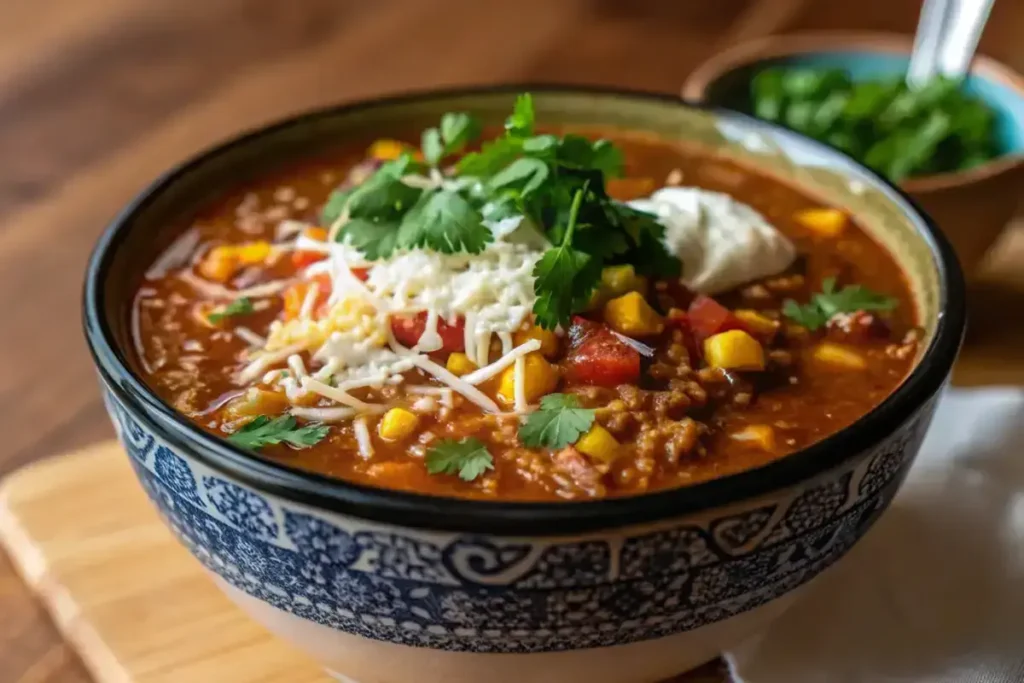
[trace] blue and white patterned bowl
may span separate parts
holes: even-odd
[[[238,603],[271,629],[305,649],[343,680],[370,683],[653,682],[702,663],[774,619],[805,583],[844,555],[887,507],[916,454],[959,347],[964,325],[964,288],[957,263],[944,239],[899,191],[836,152],[781,129],[736,114],[697,107],[666,96],[546,86],[530,88],[545,119],[560,123],[617,125],[708,145],[784,176],[852,212],[897,256],[914,290],[927,329],[926,348],[913,374],[888,400],[854,425],[817,445],[767,466],[695,486],[628,499],[556,504],[501,503],[444,499],[350,484],[310,474],[242,451],[195,428],[146,388],[131,354],[129,303],[143,270],[198,204],[242,178],[340,140],[386,135],[423,125],[452,109],[472,110],[498,122],[522,86],[410,95],[315,112],[245,135],[202,155],[158,180],[119,217],[102,238],[89,264],[85,292],[85,329],[112,417],[140,481],[174,533]]]

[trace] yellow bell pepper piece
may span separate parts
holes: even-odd
[[[639,292],[633,291],[607,302],[604,308],[604,320],[613,329],[622,334],[629,336],[648,336],[660,333],[664,328],[662,317],[651,307]]]
[[[813,349],[812,356],[816,361],[830,365],[837,368],[852,370],[864,370],[867,366],[867,362],[863,355],[854,350],[842,345],[831,342],[822,342]]]
[[[385,413],[378,426],[378,432],[381,438],[390,441],[398,441],[407,438],[417,427],[419,420],[418,416],[411,412],[402,408],[392,408]]]
[[[372,158],[383,161],[388,161],[398,159],[407,149],[406,145],[398,141],[390,139],[381,139],[374,142],[370,147],[369,154]]]
[[[545,357],[552,358],[558,354],[559,348],[559,340],[553,331],[547,330],[535,325],[531,325],[525,329],[517,331],[513,337],[515,345],[520,345],[532,339],[540,341],[541,345],[539,350]]]
[[[770,341],[776,334],[780,328],[780,323],[756,311],[747,309],[734,310],[734,315],[751,331],[757,336],[763,339]]]
[[[594,459],[606,463],[610,463],[617,457],[620,445],[616,439],[604,428],[595,423],[575,444],[576,449]]]
[[[199,271],[202,276],[218,282],[226,282],[240,267],[262,263],[268,259],[272,251],[270,243],[266,241],[260,240],[236,245],[220,245],[210,250],[199,264]]]
[[[244,418],[253,418],[260,415],[275,415],[285,410],[288,405],[288,400],[284,394],[280,392],[266,390],[255,387],[251,387],[240,396],[229,401],[225,408],[225,416],[228,421],[238,420]]]
[[[646,277],[637,275],[633,266],[628,264],[622,265],[605,267],[601,274],[601,280],[590,301],[590,307],[595,308],[614,298],[633,291],[646,295],[649,283]]]
[[[542,396],[552,392],[556,387],[558,380],[558,376],[556,368],[544,358],[540,352],[531,352],[524,357],[524,394],[527,402],[532,403]],[[501,372],[498,393],[499,397],[507,404],[512,405],[515,400],[515,364]]]
[[[831,238],[837,237],[845,230],[848,220],[846,213],[838,209],[830,208],[813,208],[799,211],[794,215],[795,219],[805,227],[822,237]]]
[[[452,352],[449,356],[446,362],[446,369],[457,377],[460,377],[476,370],[478,366],[470,360],[466,354],[459,352]]]
[[[758,447],[767,452],[772,452],[776,450],[776,439],[775,432],[772,426],[764,424],[753,424],[745,427],[741,430],[731,435],[731,438],[740,441],[751,442],[756,443]]]
[[[713,367],[735,370],[763,370],[765,366],[765,355],[762,345],[748,333],[741,330],[731,330],[710,336],[704,342],[704,353],[706,361]]]

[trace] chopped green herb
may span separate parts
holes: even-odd
[[[493,470],[493,458],[482,442],[475,438],[470,437],[458,441],[446,439],[439,442],[427,452],[425,460],[427,471],[431,474],[442,474],[457,475],[465,481],[471,481],[482,475],[489,470]]]
[[[229,317],[252,314],[254,310],[252,302],[248,297],[241,297],[229,303],[221,309],[208,314],[207,318],[210,323],[216,324]]]
[[[452,190],[440,189],[424,194],[420,202],[404,216],[398,232],[398,244],[404,248],[425,247],[445,254],[463,251],[470,253],[479,253],[493,238],[493,233],[483,223],[483,216],[460,193]]]
[[[752,111],[761,118],[782,123],[791,128],[839,148],[895,181],[911,176],[961,170],[998,155],[995,114],[987,104],[963,88],[961,82],[940,77],[916,89],[909,89],[902,78],[854,82],[842,69],[770,68],[757,74],[751,84]]]
[[[328,434],[329,426],[318,423],[310,423],[298,428],[296,418],[290,415],[283,415],[272,419],[263,415],[254,418],[228,437],[228,441],[244,448],[257,449],[263,446],[285,443],[296,448],[307,448],[320,442]]]
[[[682,266],[665,248],[661,239],[665,230],[655,217],[612,200],[605,190],[605,178],[623,173],[622,152],[607,140],[592,141],[580,135],[536,135],[533,99],[528,93],[517,98],[512,114],[506,119],[504,135],[463,156],[455,165],[454,173],[439,181],[436,167],[447,155],[459,153],[480,134],[480,124],[466,113],[445,114],[439,126],[423,132],[422,149],[427,165],[415,163],[408,154],[385,164],[360,187],[334,193],[324,210],[325,218],[335,219],[347,212],[348,222],[337,232],[338,239],[349,242],[372,260],[389,257],[395,249],[423,248],[445,253],[480,253],[493,239],[492,229],[483,223],[523,215],[553,247],[544,253],[535,268],[536,319],[547,330],[568,323],[572,314],[586,308],[604,265],[632,262],[641,273],[656,276],[678,276]],[[420,176],[414,182],[406,176]]]
[[[898,301],[894,298],[874,292],[861,285],[852,285],[836,291],[836,278],[826,278],[822,284],[822,292],[813,295],[810,303],[802,305],[793,300],[785,300],[782,311],[785,315],[799,324],[813,331],[825,326],[834,315],[842,313],[854,313],[860,311],[890,311],[898,305]]]
[[[547,329],[552,329],[569,318],[578,302],[588,300],[600,278],[600,270],[589,266],[593,261],[589,254],[575,249],[571,246],[581,204],[586,189],[577,190],[573,199],[565,233],[559,246],[545,252],[534,268],[535,288],[538,297],[533,310],[538,324]]]
[[[541,399],[539,410],[532,412],[517,433],[522,444],[529,447],[544,447],[559,449],[576,442],[592,425],[595,417],[595,410],[581,408],[577,395],[570,394],[549,394]]]

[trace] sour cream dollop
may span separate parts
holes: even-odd
[[[632,207],[655,215],[665,227],[664,243],[669,252],[682,260],[683,272],[680,280],[695,292],[713,294],[731,289],[750,281],[778,274],[787,269],[796,258],[796,250],[792,243],[753,208],[725,194],[689,187],[666,187],[656,191],[650,197],[629,202]]]

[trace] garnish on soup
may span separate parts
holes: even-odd
[[[692,483],[768,462],[822,439],[870,410],[901,382],[916,356],[914,309],[903,276],[892,260],[845,212],[813,202],[795,190],[721,157],[616,129],[544,130],[529,95],[522,95],[501,130],[487,132],[470,113],[449,112],[434,127],[403,140],[379,139],[364,153],[305,164],[249,186],[213,206],[189,228],[193,262],[176,270],[152,269],[137,297],[139,361],[155,390],[196,423],[246,449],[333,477],[421,492],[493,499],[550,500],[626,495]]]

